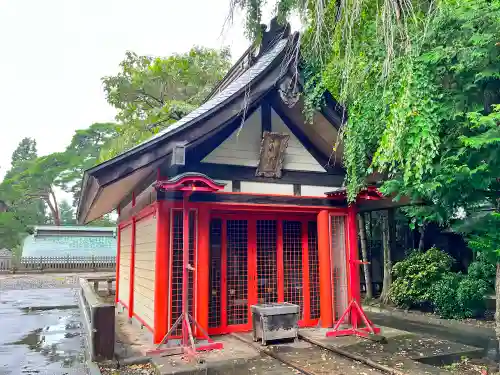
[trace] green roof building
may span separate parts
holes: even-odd
[[[79,256],[83,257],[94,256],[116,256],[116,231],[115,227],[68,226],[67,226],[35,226],[33,234],[25,238],[23,245],[22,257],[42,257]]]

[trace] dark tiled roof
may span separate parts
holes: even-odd
[[[212,98],[196,109],[175,123],[169,126],[149,139],[130,149],[127,153],[132,151],[157,139],[166,137],[170,134],[181,128],[185,128],[193,124],[200,118],[208,112],[222,104],[229,99],[235,94],[246,88],[254,79],[262,73],[287,46],[289,39],[287,38],[279,41],[267,52],[262,55],[257,61],[242,74],[216,95]]]

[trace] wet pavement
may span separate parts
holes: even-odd
[[[35,374],[46,375],[74,375],[87,374],[83,348],[82,325],[77,304],[76,285],[58,285],[54,288],[50,289],[53,285],[38,284],[33,288],[2,287],[10,284],[4,283],[0,279],[0,375]]]

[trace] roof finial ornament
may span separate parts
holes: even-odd
[[[263,24],[261,25],[262,31],[262,36],[260,45],[258,49],[258,55],[257,57],[261,55],[265,52],[277,42],[282,39],[287,38],[290,34],[290,26],[288,23],[281,25],[278,21],[277,16],[270,21],[269,27]]]

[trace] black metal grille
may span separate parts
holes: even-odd
[[[268,303],[277,302],[278,298],[277,287],[277,261],[276,257],[277,253],[277,222],[274,220],[257,220],[257,281],[258,303]]]
[[[319,281],[319,267],[318,252],[317,223],[312,221],[308,222],[308,244],[309,266],[309,276],[310,298],[310,319],[318,319],[320,316],[320,304]]]
[[[212,328],[219,327],[221,324],[221,262],[222,228],[222,219],[212,219],[210,227],[210,260],[211,264],[210,273],[210,291],[211,293],[209,309],[210,313],[209,318],[209,327]]]
[[[171,312],[171,320],[170,324],[173,324],[182,312],[183,254],[183,212],[179,210],[173,210],[173,219],[172,264],[172,289]],[[190,211],[189,224],[189,262],[194,266],[196,235],[196,211]],[[194,276],[192,271],[189,271],[188,298],[188,310],[193,317],[194,287]],[[180,325],[175,333],[180,335]]]
[[[196,260],[195,258],[196,254],[197,232],[196,217],[197,211],[191,210],[189,214],[189,262],[192,267],[196,266],[195,265]],[[195,277],[195,272],[189,269],[188,274],[188,310],[192,317],[194,317],[195,287],[194,283]]]
[[[228,325],[232,325],[247,324],[248,320],[248,227],[247,220],[227,220],[227,321]]]
[[[300,306],[302,317],[303,305],[303,285],[302,262],[302,223],[299,221],[283,221],[283,253],[284,285],[284,301],[296,304]]]

